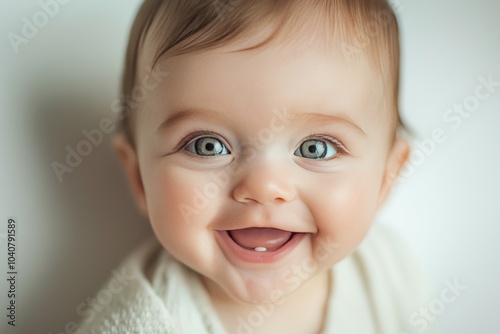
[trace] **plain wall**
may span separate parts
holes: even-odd
[[[74,148],[84,138],[82,131],[97,128],[103,118],[115,118],[112,105],[117,98],[127,35],[140,0],[119,1],[73,0],[62,6],[26,45],[20,45],[18,54],[11,46],[7,37],[10,32],[21,34],[23,16],[30,19],[42,9],[37,1],[2,1],[0,5],[0,219],[0,266],[5,269],[5,233],[7,217],[14,216],[18,221],[18,262],[19,266],[17,328],[7,326],[4,311],[0,312],[0,333],[63,333],[67,323],[78,320],[77,307],[93,296],[127,253],[143,240],[152,235],[146,219],[138,214],[110,143],[111,133],[60,183],[51,166],[54,161],[64,162],[67,145]],[[500,252],[500,156],[500,87],[456,128],[442,117],[448,109],[469,100],[480,82],[478,78],[492,75],[495,81],[500,82],[500,2],[496,0],[462,1],[394,0],[400,21],[403,47],[402,116],[419,136],[418,142],[428,140],[434,131],[441,131],[447,139],[426,152],[418,145],[410,167],[380,215],[380,222],[393,226],[408,240],[429,276],[433,297],[425,307],[437,305],[447,280],[457,280],[467,289],[436,318],[438,333],[499,333],[500,329],[498,310],[500,271],[496,257]],[[0,282],[0,309],[5,310],[7,286],[4,278]]]

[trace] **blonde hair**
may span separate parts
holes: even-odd
[[[152,46],[155,50],[152,68],[159,60],[170,57],[224,46],[249,35],[268,23],[274,23],[274,29],[267,39],[251,47],[238,51],[243,51],[260,48],[279,37],[295,40],[302,43],[308,40],[297,40],[302,37],[301,31],[307,22],[313,22],[317,28],[326,50],[341,50],[346,57],[355,57],[359,54],[366,54],[379,72],[389,99],[388,107],[392,109],[396,116],[392,118],[393,134],[398,127],[403,127],[398,108],[399,102],[400,50],[398,25],[393,10],[385,0],[199,0],[144,0],[133,24],[128,45],[122,87],[122,96],[131,96],[133,88],[137,83],[139,58],[145,46]],[[131,106],[122,106],[121,111],[121,126],[129,142],[134,143],[132,125],[135,112]],[[306,36],[310,41],[311,36]]]

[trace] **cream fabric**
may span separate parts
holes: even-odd
[[[323,334],[394,334],[419,333],[415,327],[411,327],[408,317],[429,302],[425,281],[405,243],[393,232],[385,227],[374,225],[365,239],[354,253],[334,266],[330,300]],[[112,334],[149,333],[226,334],[214,310],[197,274],[177,261],[164,251],[155,239],[145,244],[136,251],[125,261],[121,270],[134,277],[121,292],[116,294],[103,310],[96,312],[92,318],[82,322],[78,333],[108,333]],[[242,325],[241,334],[250,334],[250,330]],[[151,279],[147,279],[147,272],[151,273]]]

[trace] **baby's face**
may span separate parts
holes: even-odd
[[[244,302],[264,301],[302,287],[310,277],[326,274],[326,269],[353,252],[368,231],[377,209],[389,191],[391,178],[403,161],[404,151],[391,144],[390,111],[384,109],[383,94],[377,73],[364,58],[348,61],[340,55],[328,55],[312,48],[292,54],[289,49],[280,46],[236,53],[227,53],[235,46],[172,58],[162,64],[162,70],[170,73],[160,88],[149,94],[146,104],[137,119],[136,134],[137,159],[142,183],[135,191],[142,208],[147,212],[156,235],[167,251],[201,275],[210,292]]]

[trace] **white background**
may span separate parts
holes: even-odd
[[[146,220],[138,215],[109,142],[111,134],[60,184],[51,168],[53,160],[64,162],[66,145],[73,147],[84,138],[81,131],[96,128],[103,117],[114,117],[110,104],[117,98],[128,30],[139,4],[139,0],[72,0],[61,6],[58,13],[16,54],[7,38],[8,32],[21,33],[23,16],[30,19],[41,9],[37,1],[1,0],[0,5],[0,194],[0,262],[5,273],[5,234],[7,217],[15,216],[19,223],[18,261],[19,265],[17,328],[6,326],[6,281],[2,277],[0,284],[0,329],[1,333],[61,333],[67,323],[78,320],[77,306],[93,296],[127,252],[151,234]],[[500,81],[500,0],[465,1],[399,0],[398,14],[402,31],[403,59],[402,102],[403,117],[422,139],[429,138],[434,128],[444,129],[447,138],[420,164],[396,189],[392,198],[381,214],[380,220],[398,229],[408,240],[429,276],[434,298],[438,299],[446,281],[456,279],[468,288],[435,320],[440,333],[500,333],[499,301],[500,263],[497,257],[500,253],[500,88],[456,129],[442,119],[445,111],[474,93],[479,77],[492,75],[496,82]]]

